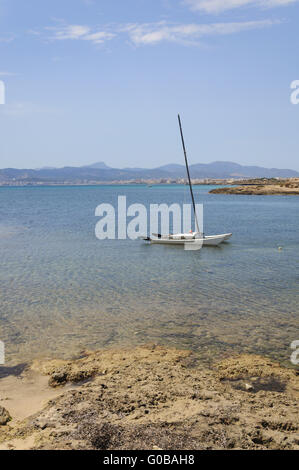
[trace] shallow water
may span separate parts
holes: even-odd
[[[126,195],[129,203],[187,203],[189,199],[186,186],[149,186],[127,186],[45,187],[0,188],[0,339],[6,343],[6,365],[27,361],[39,356],[73,357],[84,348],[94,349],[104,347],[125,346],[151,342],[193,349],[205,362],[217,359],[233,352],[252,352],[269,355],[288,365],[291,352],[289,343],[299,339],[299,238],[299,198],[295,196],[259,196],[213,195],[207,194],[211,187],[197,185],[194,189],[196,200],[204,203],[204,227],[207,234],[233,232],[232,242],[216,247],[209,247],[193,252],[184,251],[181,247],[149,246],[140,241],[122,240],[99,241],[93,234],[97,220],[94,214],[96,206],[104,201],[116,205],[118,195]]]

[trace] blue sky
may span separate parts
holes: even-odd
[[[290,103],[290,83],[299,78],[298,62],[299,42],[299,0],[4,0],[0,0],[0,78],[6,86],[6,105],[0,105],[0,166],[25,168],[49,166],[83,165],[103,160],[111,167],[155,167],[168,163],[183,163],[176,114],[181,113],[190,162],[194,163],[227,160],[250,165],[299,169],[298,144],[299,107]]]

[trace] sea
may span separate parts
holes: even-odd
[[[129,348],[148,343],[192,350],[199,361],[209,364],[233,354],[262,354],[291,367],[291,343],[299,338],[299,196],[259,196],[208,194],[214,186],[200,185],[194,187],[195,200],[204,207],[204,230],[205,234],[234,233],[230,241],[215,247],[205,247],[197,251],[186,251],[180,246],[150,245],[140,240],[122,239],[99,240],[94,233],[99,218],[94,215],[97,205],[108,203],[117,209],[118,196],[126,196],[128,205],[137,203],[149,208],[150,204],[190,204],[188,189],[185,185],[137,185],[128,185],[0,187],[0,339],[5,345],[5,366],[13,366],[40,358],[79,358],[83,351],[104,348]]]

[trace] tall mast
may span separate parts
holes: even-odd
[[[184,139],[181,122],[180,115],[178,115],[178,119],[179,123],[181,137],[184,154],[185,161],[187,173],[189,184],[192,202],[194,213],[195,220],[197,231],[198,232],[200,232],[199,227],[196,211],[196,209],[193,191],[192,186],[189,169],[188,163],[187,156]]]

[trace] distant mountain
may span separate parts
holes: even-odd
[[[158,168],[158,170],[164,171],[175,174],[181,174],[184,172],[186,172],[186,167],[182,165],[178,164],[167,164],[169,165],[165,165]]]
[[[111,168],[109,167],[103,162],[98,162],[90,165],[86,165],[81,168],[86,168],[103,169],[107,169]]]
[[[193,177],[198,177],[199,173],[203,177],[225,178],[254,177],[259,178],[264,177],[268,178],[277,177],[299,177],[299,172],[294,170],[284,169],[277,169],[273,168],[269,169],[261,167],[255,166],[243,166],[237,163],[221,161],[217,161],[209,164],[195,164],[190,167],[190,173],[192,170]]]
[[[31,183],[33,184],[37,182],[75,183],[95,181],[101,181],[105,182],[114,181],[120,181],[142,179],[174,179],[186,177],[186,170],[184,165],[176,164],[171,164],[152,169],[133,168],[117,169],[108,167],[104,162],[99,162],[94,164],[80,167],[75,167],[53,168],[49,167],[38,169],[20,169],[8,168],[0,170],[0,183],[18,182]],[[232,178],[257,178],[264,177],[268,178],[279,177],[299,177],[299,172],[288,169],[277,169],[273,168],[269,169],[256,166],[244,166],[231,162],[219,161],[207,164],[195,164],[190,166],[191,177],[196,179],[205,178],[223,179]]]
[[[45,166],[46,167],[36,168],[34,169],[36,170],[50,170],[55,169],[55,167]]]

